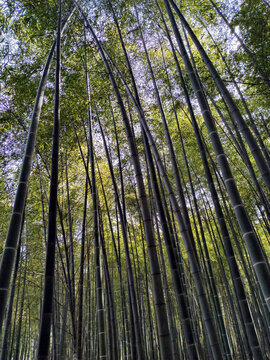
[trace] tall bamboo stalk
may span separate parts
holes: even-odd
[[[60,87],[61,35],[61,0],[59,0],[58,21],[58,25],[56,45],[56,59],[55,82],[55,97],[54,114],[53,137],[51,167],[50,192],[49,205],[48,236],[46,252],[45,278],[43,294],[43,301],[41,319],[37,357],[39,360],[48,359],[49,355],[50,337],[52,318],[53,305],[54,283],[55,253],[55,248],[57,232],[57,201],[58,179],[59,138],[60,128]]]

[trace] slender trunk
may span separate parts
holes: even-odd
[[[83,216],[82,229],[81,245],[80,264],[80,269],[79,282],[78,289],[79,287],[78,309],[78,324],[77,329],[78,333],[77,340],[77,356],[78,360],[81,360],[83,357],[83,331],[82,333],[83,327],[83,296],[84,274],[84,265],[85,249],[84,251],[85,245],[86,220],[87,210],[87,206],[88,184],[88,180],[86,175],[85,187],[84,204]]]
[[[9,337],[12,314],[13,303],[15,294],[15,288],[16,282],[19,266],[21,248],[22,234],[22,233],[24,221],[23,219],[21,226],[21,228],[19,240],[16,257],[14,270],[13,274],[11,292],[10,294],[8,307],[6,316],[4,332],[2,340],[1,353],[1,360],[5,360],[7,359],[8,347],[8,341]]]
[[[92,112],[90,100],[90,87],[88,73],[86,70],[86,81],[87,99],[89,103],[88,110],[88,119],[89,141],[89,150],[91,173],[91,182],[92,186],[91,188],[93,208],[94,236],[95,258],[96,291],[96,305],[98,340],[98,353],[100,359],[106,359],[108,354],[107,355],[105,332],[105,320],[103,300],[102,295],[103,291],[102,286],[101,272],[100,257],[100,244],[99,233],[98,210],[98,197],[96,183],[95,167],[94,154],[94,150],[92,130]]]
[[[24,308],[25,294],[26,276],[27,262],[27,258],[26,258],[24,266],[25,267],[24,269],[23,288],[21,296],[20,310],[19,315],[18,324],[17,335],[16,333],[17,338],[15,351],[14,360],[18,360],[19,358],[20,353],[21,337],[22,320]]]
[[[55,83],[55,95],[54,118],[53,137],[52,154],[51,169],[50,192],[49,214],[48,229],[48,237],[46,255],[45,280],[43,294],[43,304],[39,337],[39,341],[37,357],[41,360],[48,359],[49,355],[50,339],[53,303],[54,285],[55,250],[57,227],[56,221],[57,215],[57,199],[58,177],[59,138],[60,112],[60,62],[61,26],[61,0],[59,0],[58,27],[56,46],[56,60]]]

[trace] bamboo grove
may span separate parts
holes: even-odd
[[[0,212],[1,222],[0,306],[1,360],[20,359],[126,359],[139,360],[270,359],[270,204],[269,102],[270,96],[270,3],[265,0],[230,1],[170,0],[129,1],[95,0],[4,1],[0,14],[2,51],[0,80],[1,162]]]

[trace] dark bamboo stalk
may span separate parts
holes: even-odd
[[[80,265],[79,286],[78,305],[78,324],[77,329],[78,333],[77,340],[77,356],[78,360],[81,360],[83,357],[83,321],[83,307],[84,275],[84,269],[85,247],[85,240],[86,226],[87,206],[88,184],[88,180],[86,175],[85,189],[84,202],[82,229],[81,244]],[[88,162],[87,160],[87,164],[88,166]]]
[[[10,328],[12,316],[12,311],[15,293],[15,288],[16,282],[19,266],[21,247],[22,238],[22,234],[24,222],[24,219],[22,222],[19,240],[16,257],[15,264],[12,281],[11,290],[7,312],[6,317],[4,331],[1,348],[1,360],[5,360],[7,359],[8,351],[8,341],[10,332]]]
[[[105,333],[105,327],[104,308],[102,294],[103,293],[101,276],[100,253],[99,225],[98,218],[98,198],[96,183],[94,151],[92,128],[92,113],[90,93],[90,86],[88,74],[88,71],[86,71],[86,76],[87,98],[89,103],[88,108],[88,120],[89,142],[89,150],[91,173],[91,182],[92,186],[91,189],[93,208],[94,234],[95,258],[96,285],[96,308],[97,314],[98,336],[98,355],[100,359],[106,359],[108,354],[107,353]]]
[[[54,286],[55,249],[57,229],[56,221],[57,215],[57,199],[58,177],[59,137],[60,115],[60,77],[61,31],[61,0],[59,0],[58,23],[58,27],[56,45],[56,59],[55,82],[55,94],[54,117],[53,136],[52,153],[51,170],[50,191],[49,210],[48,233],[48,237],[46,255],[45,280],[43,294],[43,304],[39,337],[39,343],[38,347],[37,358],[41,360],[48,359],[49,355],[50,337],[52,317]]]
[[[23,315],[25,299],[25,295],[26,277],[27,261],[27,257],[26,257],[24,265],[24,269],[23,282],[22,286],[23,286],[21,297],[20,305],[20,309],[18,321],[18,327],[16,336],[17,336],[15,351],[14,359],[17,360],[19,359],[20,352],[21,338],[22,319]]]

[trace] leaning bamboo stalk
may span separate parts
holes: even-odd
[[[250,256],[253,267],[257,276],[266,301],[269,308],[270,308],[270,284],[269,280],[270,276],[268,266],[265,260],[265,256],[259,243],[250,220],[243,203],[233,176],[218,133],[208,104],[203,94],[185,48],[171,9],[167,0],[164,0],[177,41],[178,45],[194,90],[200,106],[215,153],[225,181],[227,191],[231,201],[242,233]]]
[[[231,111],[232,115],[237,123],[248,145],[263,179],[269,191],[270,191],[270,170],[262,153],[254,137],[241,114],[236,104],[210,59],[206,52],[193,31],[180,11],[173,0],[169,0],[177,14],[181,22],[186,29],[198,50],[219,90],[221,92]]]
[[[45,89],[56,45],[56,40],[55,40],[49,53],[42,75],[39,85],[36,97],[31,119],[25,151],[24,155],[18,184],[8,231],[0,265],[0,333],[1,333],[5,309],[8,296],[8,291],[16,253],[25,204],[26,203],[27,191],[32,165],[32,161],[36,139],[39,120],[43,103]],[[73,13],[73,9],[63,24],[61,32],[63,32],[69,20]]]

